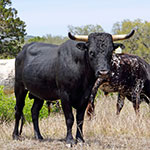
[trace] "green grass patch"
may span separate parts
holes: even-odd
[[[9,122],[15,119],[15,111],[14,107],[15,109],[16,100],[14,95],[13,94],[11,95],[5,95],[3,91],[3,86],[0,86],[0,123],[5,122]],[[26,121],[30,122],[32,121],[31,114],[31,109],[34,101],[33,99],[29,99],[28,94],[27,95],[25,101],[25,105],[23,110],[24,116]],[[45,101],[43,106],[41,110],[40,111],[39,118],[41,119],[45,117],[48,117],[48,110],[47,108],[46,101]],[[53,106],[51,109],[51,112],[58,112],[61,110],[54,105]]]

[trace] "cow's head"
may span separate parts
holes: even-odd
[[[70,33],[68,34],[70,39],[80,41],[85,41],[85,43],[79,43],[76,45],[79,49],[87,51],[88,55],[88,60],[91,67],[94,70],[96,78],[100,77],[104,77],[104,78],[109,74],[110,68],[110,62],[112,55],[113,51],[120,46],[120,44],[116,44],[112,42],[114,41],[126,39],[130,37],[134,34],[134,29],[130,34],[126,35],[113,35],[106,33],[92,33],[88,36],[72,36]]]

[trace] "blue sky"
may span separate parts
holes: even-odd
[[[144,21],[150,21],[150,0],[95,0],[12,0],[12,6],[18,10],[18,16],[27,24],[26,30],[28,35],[41,36],[49,34],[54,35],[58,35],[67,36],[68,30],[68,25],[79,26],[88,24],[92,24],[96,25],[97,24],[101,25],[103,29],[107,32],[111,33],[112,27],[114,23],[123,21],[125,19],[129,19],[132,21],[136,19],[140,19]]]

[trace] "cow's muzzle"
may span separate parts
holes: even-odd
[[[98,70],[96,73],[96,77],[99,78],[107,78],[109,74],[109,71],[107,70]]]

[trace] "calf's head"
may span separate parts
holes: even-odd
[[[114,41],[126,39],[132,36],[134,32],[134,29],[130,34],[126,35],[113,35],[106,33],[92,33],[88,36],[74,36],[69,33],[69,35],[68,33],[70,39],[75,40],[81,41],[85,41],[85,43],[79,43],[76,45],[79,49],[87,51],[88,57],[88,61],[91,67],[95,73],[96,78],[97,77],[104,78],[109,74],[110,68],[110,62],[112,55],[113,51],[119,46],[122,44],[117,44],[112,42]]]

